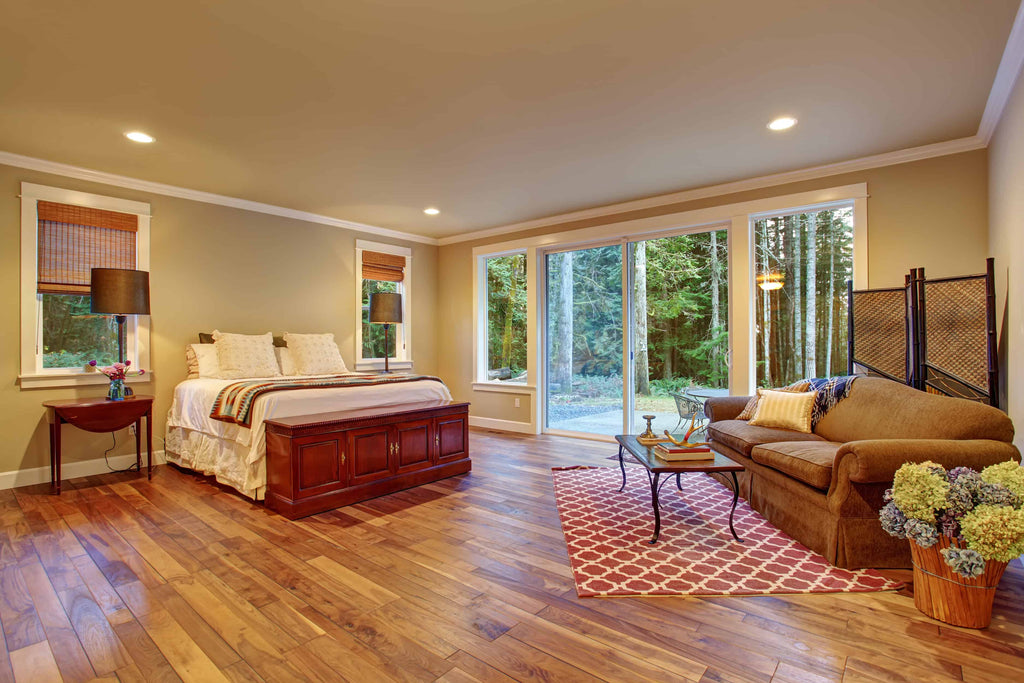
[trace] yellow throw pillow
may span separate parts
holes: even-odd
[[[760,389],[756,394],[751,397],[742,411],[735,419],[740,420],[750,420],[754,415],[756,411]],[[798,381],[784,387],[776,389],[776,391],[797,392],[803,392],[809,390],[810,384],[807,380],[798,380]]]
[[[759,426],[783,429],[806,433],[811,433],[812,414],[817,391],[795,392],[758,389],[759,400],[756,411],[749,424]]]

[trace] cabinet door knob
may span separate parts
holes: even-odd
[[[346,457],[344,452],[341,452],[340,459],[340,461],[343,465],[346,461]]]
[[[435,445],[438,447],[440,447],[440,439],[439,434],[435,434]]]

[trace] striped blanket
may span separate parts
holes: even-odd
[[[360,375],[341,375],[303,379],[292,378],[277,380],[252,380],[233,383],[221,390],[214,401],[210,415],[211,419],[240,425],[247,428],[251,426],[252,409],[257,398],[271,392],[304,389],[348,387],[355,387],[429,380],[444,383],[439,377],[425,375],[409,374],[362,374]]]

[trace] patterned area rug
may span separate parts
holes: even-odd
[[[734,514],[735,529],[745,543],[736,543],[728,529],[728,515],[732,500],[732,491],[704,473],[683,474],[681,493],[670,480],[661,490],[662,528],[658,544],[648,545],[654,525],[647,472],[628,469],[626,489],[620,494],[621,476],[619,469],[578,467],[552,469],[556,499],[579,597],[625,596],[736,595],[883,591],[900,589],[903,583],[889,580],[872,570],[852,571],[836,568],[768,523],[741,499]]]

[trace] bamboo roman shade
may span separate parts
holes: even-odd
[[[64,294],[89,294],[91,268],[136,269],[136,244],[138,220],[137,215],[43,201],[37,204],[38,266],[37,293]]]
[[[404,256],[370,251],[362,251],[362,279],[367,280],[401,282],[404,278],[404,271],[406,260]]]

